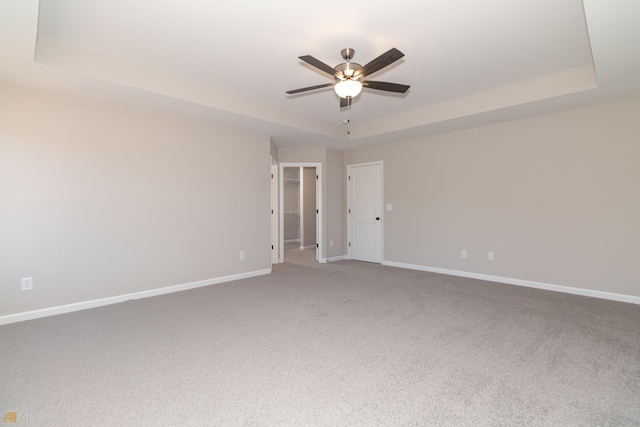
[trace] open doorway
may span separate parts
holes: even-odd
[[[321,257],[321,194],[320,163],[281,163],[279,172],[280,182],[280,237],[279,241],[280,257],[279,262],[292,262],[301,264],[318,262]]]

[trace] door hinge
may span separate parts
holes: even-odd
[[[348,180],[351,180],[351,176],[348,176]]]
[[[271,176],[272,180],[274,177],[274,175],[272,173]]]
[[[318,210],[317,208],[316,213],[319,214],[319,209]]]
[[[273,250],[274,249],[274,245],[271,245],[271,249]]]
[[[319,248],[319,244],[317,242],[316,247],[317,248]]]
[[[351,242],[350,243],[349,241],[348,246],[351,247]]]
[[[271,208],[271,214],[275,213],[274,212],[273,208],[272,210]]]
[[[319,179],[319,175],[316,175],[316,179],[318,180]]]
[[[351,209],[348,209],[348,213],[350,214],[351,213]]]

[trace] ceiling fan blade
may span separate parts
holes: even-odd
[[[319,85],[292,90],[285,92],[288,94],[295,94],[299,93],[313,90],[328,87],[334,86],[334,83],[327,83],[325,84]]]
[[[398,93],[404,93],[411,87],[408,85],[377,81],[363,81],[363,86],[372,89]]]
[[[402,58],[405,55],[397,49],[393,48],[385,53],[374,59],[362,67],[358,72],[362,77],[370,75],[391,64]]]
[[[309,55],[304,55],[306,56],[301,56],[298,58],[304,61],[318,69],[332,76],[334,76],[336,72],[334,68],[313,57]]]
[[[352,99],[351,97],[345,98],[340,97],[340,108],[343,108],[351,105]]]

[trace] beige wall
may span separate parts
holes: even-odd
[[[277,162],[278,160],[278,150],[277,146],[274,141],[270,139],[270,153],[273,162]]]
[[[326,149],[322,147],[296,147],[285,146],[281,147],[278,147],[278,159],[280,163],[323,163],[323,168],[326,160]]]
[[[384,257],[386,261],[469,272],[628,295],[640,296],[640,111],[640,99],[418,139],[351,150],[345,153],[345,165],[380,160],[384,161],[384,202],[393,204],[393,210],[384,214]],[[469,252],[466,261],[459,256],[462,248]],[[487,260],[487,251],[495,252],[495,261]]]
[[[344,152],[331,149],[326,150],[326,171],[325,175],[326,185],[329,190],[326,205],[325,211],[328,227],[326,235],[326,258],[332,258],[346,255],[346,234],[345,181]],[[333,241],[333,247],[329,246],[331,241]]]
[[[284,241],[300,241],[300,235],[300,167],[286,167],[283,171],[283,176],[285,180],[283,188],[284,222]]]
[[[237,130],[132,109],[112,107],[10,86],[0,86],[0,316],[9,314],[262,270],[270,268],[269,201],[269,139]],[[34,277],[33,291],[20,291],[21,277]],[[239,261],[240,250],[246,251],[246,260]]]

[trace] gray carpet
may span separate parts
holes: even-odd
[[[640,425],[640,306],[352,261],[318,264],[301,259],[276,266],[270,275],[0,327],[0,413],[15,412],[47,426],[432,426],[607,426]]]
[[[316,261],[315,257],[316,253],[316,248],[310,248],[301,250],[299,243],[291,242],[289,243],[285,243],[284,258],[285,263],[291,263],[301,265],[312,266],[316,265]]]

